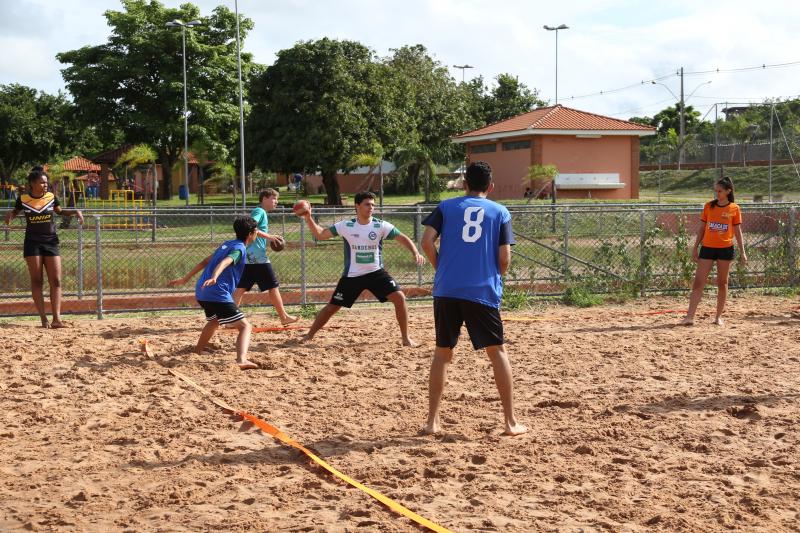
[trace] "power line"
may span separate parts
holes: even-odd
[[[790,68],[800,66],[800,61],[771,64],[764,64],[755,66],[725,69],[716,68],[718,69],[684,72],[684,76],[690,75],[694,76],[715,73],[729,73]],[[599,91],[582,95],[566,97],[566,100],[573,100],[616,93],[644,85],[678,76],[678,72],[657,77],[649,80],[644,80],[621,87],[613,89]]]

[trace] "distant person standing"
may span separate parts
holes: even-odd
[[[745,264],[747,260],[741,228],[742,218],[739,206],[734,203],[734,188],[731,178],[724,177],[717,181],[714,188],[716,199],[705,204],[701,218],[701,224],[692,251],[693,259],[698,265],[693,284],[687,314],[680,324],[689,326],[694,324],[694,317],[701,298],[706,281],[715,261],[717,265],[717,303],[714,324],[722,326],[724,322],[722,316],[726,302],[730,267],[735,256],[734,237],[739,247],[739,260]]]
[[[511,246],[514,242],[510,213],[506,208],[486,198],[493,188],[490,166],[484,162],[475,162],[468,166],[464,187],[467,195],[443,201],[423,222],[426,227],[422,240],[422,247],[430,262],[436,270],[433,290],[436,345],[430,371],[429,386],[429,414],[423,433],[433,434],[441,431],[440,410],[447,370],[460,334],[461,326],[465,324],[475,351],[484,348],[491,362],[504,413],[505,435],[516,435],[526,432],[527,428],[518,422],[514,414],[512,370],[504,345],[503,326],[499,310],[503,289],[502,275],[508,270],[511,258]],[[435,245],[440,237],[439,250]]]
[[[244,293],[249,291],[256,283],[261,292],[267,291],[271,302],[275,309],[282,325],[287,325],[297,321],[300,317],[289,315],[285,310],[279,288],[279,283],[267,253],[268,242],[284,242],[283,236],[268,233],[269,225],[267,212],[276,208],[279,197],[279,193],[275,189],[269,188],[259,193],[259,206],[252,210],[251,217],[257,222],[257,237],[254,242],[248,245],[246,254],[247,262],[245,266],[243,275],[238,284],[234,294],[234,300],[238,307],[241,303]]]
[[[62,209],[56,196],[48,190],[49,178],[40,166],[34,168],[27,177],[28,191],[17,198],[14,209],[6,214],[4,223],[8,226],[19,213],[24,212],[27,221],[23,254],[30,274],[32,296],[43,328],[61,328],[65,326],[60,317],[62,290],[61,285],[61,262],[58,236],[56,230],[55,215],[76,216],[82,225],[83,214],[78,209]],[[50,289],[50,300],[52,311],[52,322],[49,322],[45,311],[43,291],[44,275],[46,271]]]

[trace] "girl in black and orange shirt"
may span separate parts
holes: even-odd
[[[695,312],[700,301],[706,281],[715,261],[717,262],[717,284],[718,288],[715,325],[723,325],[722,315],[726,301],[730,267],[735,255],[733,243],[735,238],[739,248],[739,259],[745,264],[747,260],[741,228],[742,217],[739,206],[734,203],[734,189],[732,181],[729,177],[723,177],[715,183],[716,199],[705,204],[701,219],[702,223],[698,232],[693,249],[693,259],[698,265],[693,284],[687,315],[681,322],[682,325],[693,325]]]
[[[20,212],[24,212],[27,222],[23,254],[29,270],[32,296],[44,328],[59,328],[65,326],[60,317],[61,297],[61,263],[58,237],[56,232],[55,215],[75,215],[82,225],[83,215],[78,209],[62,209],[55,195],[48,191],[48,175],[39,167],[35,167],[28,176],[28,192],[18,197],[14,209],[5,215],[5,224],[9,225]],[[53,318],[49,323],[45,311],[43,292],[44,272],[46,270],[50,288],[50,296]]]

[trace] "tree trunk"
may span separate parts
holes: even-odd
[[[172,168],[176,160],[175,156],[164,151],[158,154],[162,169],[163,186],[162,187],[162,197],[167,200],[171,199],[173,193],[172,180]]]
[[[413,164],[408,167],[406,190],[407,194],[417,194],[419,191],[419,176],[420,168],[418,164]]]
[[[340,187],[338,182],[336,170],[329,170],[322,169],[322,178],[326,191],[326,203],[329,205],[342,205],[342,201],[340,191]]]

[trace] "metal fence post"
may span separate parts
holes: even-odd
[[[210,210],[209,218],[210,220],[210,237],[212,244],[215,240],[214,235],[214,223],[213,210],[213,206]]]
[[[10,224],[8,225],[6,225],[4,229],[5,241],[9,241],[10,239]]]
[[[151,242],[156,242],[156,238],[157,222],[156,208],[154,207],[152,211],[152,217],[151,222],[152,220],[151,237]]]
[[[641,209],[639,213],[640,223],[640,266],[639,270],[640,292],[640,296],[644,298],[646,291],[645,283],[646,283],[645,261],[646,251],[646,240],[645,211]]]
[[[421,226],[422,218],[421,207],[417,205],[417,209],[415,217],[414,234],[415,232],[415,243],[418,249],[421,249]],[[417,265],[417,285],[419,288],[422,284],[422,265]]]
[[[301,305],[306,305],[307,301],[306,258],[306,246],[305,239],[304,218],[299,218],[300,230],[300,263],[301,275],[300,279],[301,301]]]
[[[788,232],[788,256],[789,264],[790,284],[795,286],[797,279],[796,256],[797,252],[796,243],[796,227],[797,207],[791,207],[789,211]]]
[[[101,218],[99,215],[95,217],[95,238],[96,254],[97,302],[97,319],[103,319],[103,292],[102,269],[102,258],[101,235]]]
[[[564,231],[563,236],[564,258],[564,273],[565,279],[569,274],[569,256],[568,258],[569,250],[569,224],[570,220],[569,213],[569,207],[564,208]]]
[[[79,224],[77,230],[77,295],[78,299],[82,299],[83,293],[83,279],[84,275],[83,254],[83,224]]]

